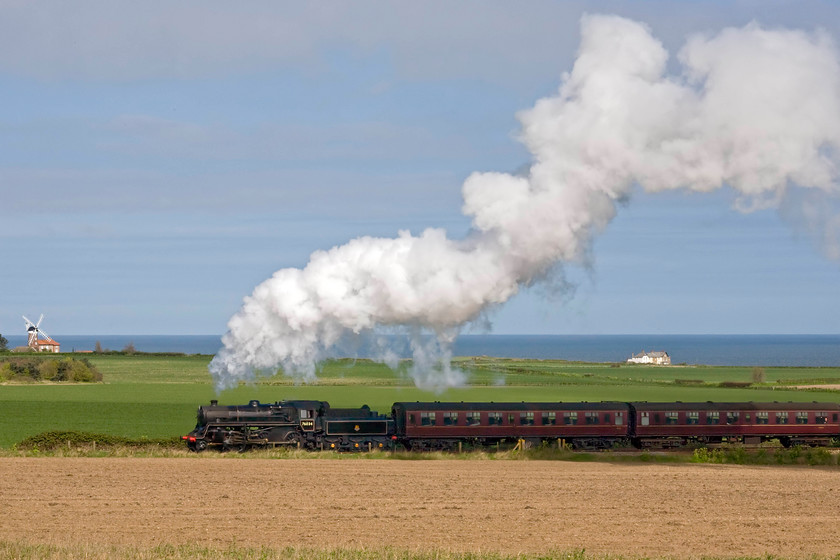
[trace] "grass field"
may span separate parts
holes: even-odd
[[[840,391],[821,389],[797,390],[797,386],[840,384],[840,368],[764,368],[764,383],[748,387],[720,387],[721,383],[746,383],[752,380],[753,367],[672,366],[666,367],[617,364],[576,363],[552,360],[518,360],[481,357],[456,359],[455,365],[469,373],[470,385],[438,394],[417,389],[406,375],[365,360],[339,360],[326,363],[315,384],[296,385],[293,380],[280,375],[216,394],[207,369],[211,356],[131,355],[104,354],[86,356],[105,376],[102,384],[7,384],[0,386],[0,448],[9,448],[28,436],[51,430],[74,430],[138,438],[175,438],[193,428],[196,407],[217,397],[221,404],[242,404],[254,399],[266,402],[295,398],[325,400],[338,407],[367,405],[386,414],[394,401],[437,400],[470,401],[675,401],[840,401]]]

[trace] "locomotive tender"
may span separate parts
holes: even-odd
[[[333,408],[325,401],[294,400],[263,404],[257,401],[241,406],[220,406],[214,399],[210,405],[198,407],[196,428],[183,438],[191,450],[202,451],[209,446],[242,450],[254,446],[289,446],[315,450],[359,451],[377,449],[443,450],[456,449],[464,445],[478,447],[522,440],[532,445],[559,440],[575,449],[605,449],[631,445],[638,448],[671,448],[693,444],[738,443],[755,444],[775,439],[785,446],[798,445],[823,446],[840,437],[840,403],[671,402],[557,402],[539,403],[395,402],[389,415],[378,414],[366,405],[359,408]]]

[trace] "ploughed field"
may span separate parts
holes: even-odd
[[[181,544],[334,547],[362,548],[389,546],[411,550],[494,551],[506,553],[580,550],[629,556],[722,557],[775,555],[785,557],[829,556],[837,553],[840,540],[840,480],[835,469],[749,466],[576,463],[555,461],[441,460],[404,461],[327,459],[277,460],[203,456],[187,458],[0,458],[0,539],[38,543],[98,543],[146,547],[162,543]]]

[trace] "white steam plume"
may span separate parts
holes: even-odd
[[[440,388],[462,381],[448,366],[448,350],[459,329],[489,306],[507,301],[523,285],[537,280],[558,262],[580,260],[594,235],[613,219],[617,201],[627,199],[635,183],[650,191],[681,188],[707,192],[728,184],[740,193],[739,204],[747,208],[774,206],[797,199],[789,195],[797,185],[831,198],[838,194],[838,147],[840,143],[840,68],[834,45],[827,34],[765,29],[756,24],[689,39],[677,58],[684,68],[681,75],[666,75],[668,53],[643,24],[612,16],[587,16],[582,19],[580,52],[571,72],[565,75],[557,95],[539,100],[532,109],[520,113],[521,139],[534,156],[529,174],[524,177],[501,173],[474,173],[463,183],[464,213],[472,218],[473,234],[463,240],[449,240],[441,229],[429,229],[416,237],[402,231],[396,239],[362,237],[334,249],[314,253],[305,269],[283,269],[258,286],[229,324],[223,347],[210,366],[218,389],[229,387],[262,371],[273,372],[278,366],[302,380],[313,380],[317,365],[348,337],[374,332],[375,327],[405,326],[415,333],[433,333],[432,354],[440,359],[430,368],[428,339],[413,337],[418,386]],[[790,215],[805,216],[814,211],[805,206]],[[836,227],[837,220],[823,217],[822,222]]]

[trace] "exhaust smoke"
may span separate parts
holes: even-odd
[[[825,33],[765,29],[756,24],[722,30],[717,36],[691,36],[678,55],[680,74],[667,74],[668,53],[644,24],[613,16],[592,15],[582,18],[580,51],[571,71],[563,76],[558,93],[519,113],[520,139],[533,155],[527,176],[490,172],[474,172],[463,184],[463,213],[472,219],[472,232],[466,239],[452,240],[441,229],[428,229],[418,236],[403,231],[394,239],[362,237],[332,249],[313,253],[305,269],[281,269],[246,297],[242,309],[230,319],[224,345],[210,366],[218,391],[280,368],[304,383],[315,379],[318,364],[361,337],[376,339],[380,328],[404,328],[410,337],[417,386],[438,390],[464,382],[464,374],[449,367],[452,342],[465,325],[480,318],[487,307],[507,301],[521,286],[536,282],[558,263],[583,261],[593,236],[606,227],[636,185],[652,192],[675,188],[706,192],[728,185],[737,190],[741,209],[776,207],[794,223],[804,221],[832,256],[838,254],[837,217],[820,215],[816,222],[807,219],[827,205],[815,206],[813,200],[836,200],[840,133],[840,67],[835,46]],[[393,366],[397,356],[383,344],[379,359]]]

